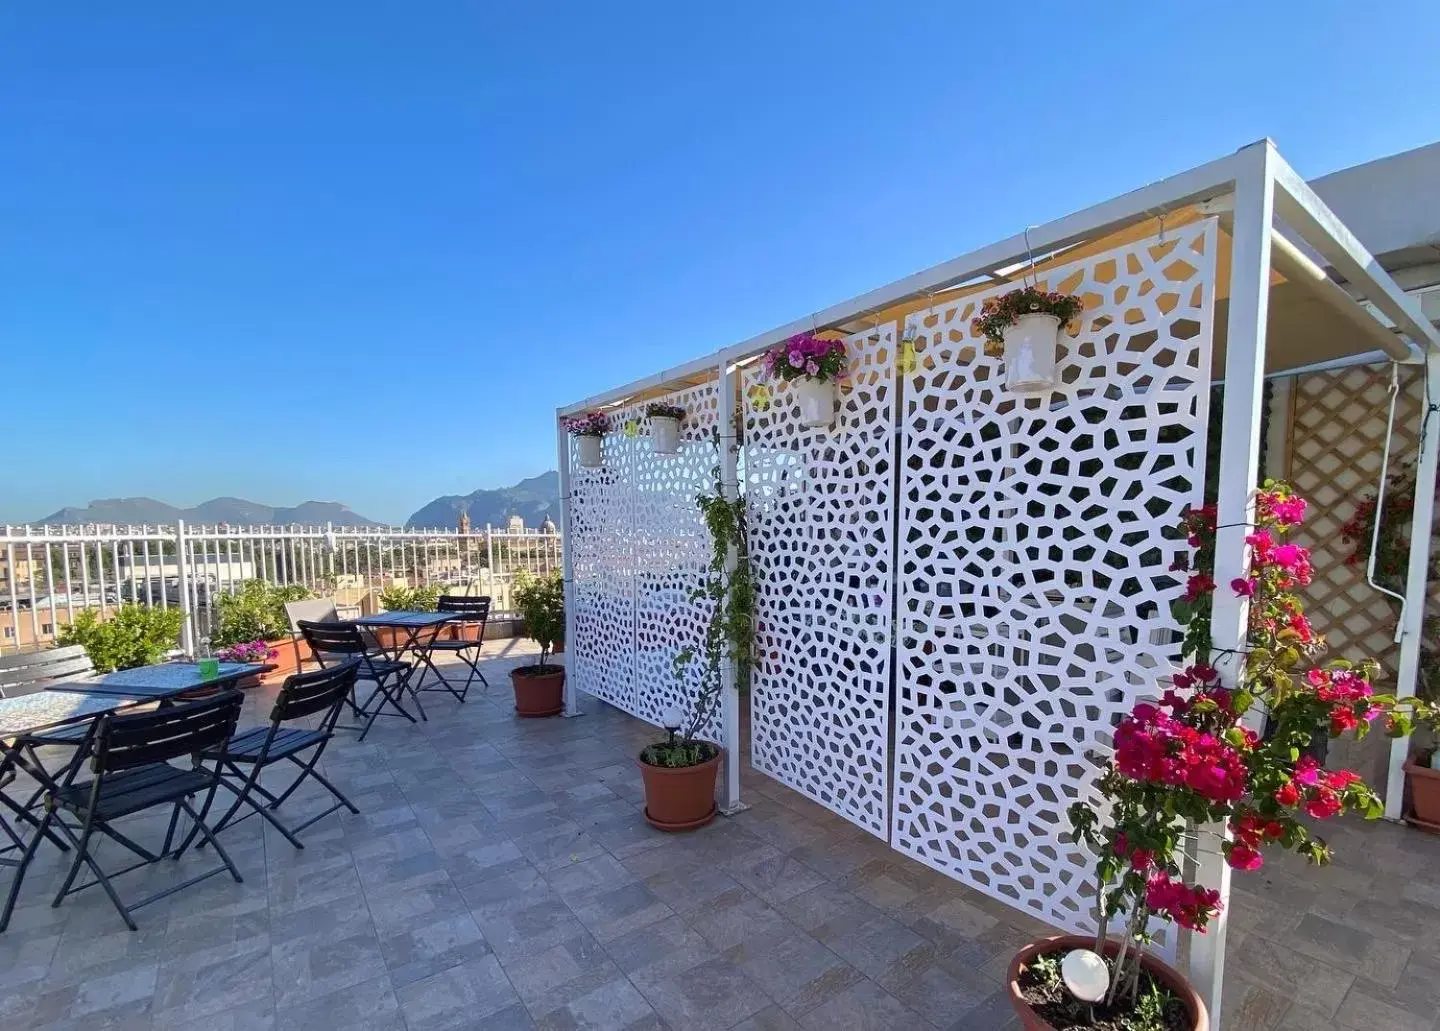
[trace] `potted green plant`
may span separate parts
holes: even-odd
[[[1137,1031],[1205,1031],[1210,1022],[1203,1000],[1182,975],[1144,950],[1157,922],[1203,933],[1221,908],[1219,891],[1185,881],[1183,841],[1187,826],[1224,825],[1229,833],[1220,848],[1228,865],[1239,872],[1261,869],[1264,849],[1278,846],[1321,865],[1331,852],[1311,827],[1348,811],[1372,819],[1383,814],[1383,804],[1355,772],[1325,769],[1308,750],[1316,734],[1363,736],[1377,722],[1393,737],[1408,733],[1414,720],[1434,717],[1425,701],[1375,694],[1369,682],[1377,666],[1338,659],[1300,672],[1322,645],[1307,621],[1296,589],[1310,584],[1313,572],[1308,551],[1285,538],[1303,518],[1307,504],[1282,484],[1269,482],[1256,494],[1248,571],[1227,586],[1249,603],[1250,628],[1236,685],[1224,688],[1211,662],[1216,514],[1213,505],[1187,512],[1179,530],[1195,553],[1174,567],[1189,578],[1172,608],[1184,631],[1182,651],[1192,662],[1157,700],[1137,703],[1114,730],[1114,751],[1096,784],[1102,807],[1079,801],[1068,812],[1075,839],[1094,856],[1097,926],[1094,936],[1063,936],[1030,942],[1012,960],[1008,982],[1011,1002],[1027,1031],[1097,1028]],[[1246,711],[1259,702],[1267,708],[1274,730],[1264,738],[1244,723]]]
[[[1057,385],[1056,366],[1059,335],[1083,310],[1083,302],[1078,296],[1042,291],[1036,287],[1026,286],[983,301],[980,314],[971,321],[971,331],[986,338],[988,354],[1003,353],[1006,371],[1005,380],[1007,388],[1018,393],[1034,393],[1048,391]]]
[[[285,603],[304,600],[310,596],[309,590],[300,584],[276,585],[262,579],[252,579],[244,582],[237,591],[220,593],[215,596],[215,624],[209,639],[211,645],[217,648],[228,648],[257,641],[263,642],[268,650],[274,652],[273,669],[262,675],[262,683],[279,682],[299,669],[304,659],[290,631],[290,624],[284,608]]]
[[[647,415],[650,426],[653,453],[665,455],[673,455],[678,453],[680,444],[679,434],[681,421],[686,411],[680,406],[659,402],[652,402],[647,407]]]
[[[179,608],[163,608],[127,603],[112,611],[109,618],[103,618],[93,609],[83,609],[61,628],[57,641],[59,646],[82,645],[96,671],[105,673],[159,663],[177,646],[185,617]]]
[[[607,419],[603,413],[592,411],[564,420],[563,425],[565,430],[576,439],[579,464],[585,468],[597,468],[603,465],[602,441],[607,427]]]
[[[696,501],[712,540],[712,557],[703,583],[694,592],[695,600],[708,599],[712,608],[703,643],[703,656],[697,656],[693,648],[682,649],[673,660],[673,676],[684,684],[692,663],[701,662],[698,684],[686,712],[674,706],[661,717],[667,738],[644,747],[638,756],[645,790],[645,817],[651,825],[666,831],[687,831],[707,825],[716,815],[715,787],[724,751],[720,745],[701,736],[719,712],[724,680],[722,668],[728,659],[738,687],[748,681],[754,638],[754,596],[743,499],[727,499],[719,488],[712,494],[701,494]],[[735,555],[734,568],[727,567],[727,557]]]
[[[767,352],[764,360],[767,374],[795,386],[803,425],[819,428],[830,426],[834,421],[838,398],[836,385],[848,375],[846,352],[843,340],[821,338],[811,333],[800,333]]]
[[[525,635],[541,646],[537,663],[512,668],[511,675],[516,714],[523,717],[543,717],[559,715],[564,709],[565,667],[547,662],[557,641],[563,637],[565,624],[564,580],[559,571],[543,578],[523,572],[517,574],[513,594],[514,602],[524,621]]]

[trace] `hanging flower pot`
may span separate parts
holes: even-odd
[[[1021,315],[1003,334],[1003,355],[1006,371],[1006,384],[1009,389],[1019,393],[1048,391],[1056,385],[1056,364],[1061,322],[1056,316],[1043,313]]]
[[[1058,387],[1059,379],[1056,368],[1060,331],[1083,311],[1083,302],[1076,296],[1044,291],[1028,286],[984,301],[979,316],[971,320],[972,331],[985,337],[987,354],[1004,354],[1006,387],[1015,393],[1043,393]]]
[[[659,403],[653,403],[646,408],[650,427],[653,453],[664,455],[677,455],[680,447],[680,423],[684,416],[684,409],[678,406]]]
[[[836,406],[836,385],[834,380],[825,380],[809,377],[804,377],[794,382],[801,411],[801,420],[804,425],[811,427],[828,427],[833,423]]]
[[[578,459],[581,466],[587,468],[597,468],[603,465],[602,447],[602,436],[586,434],[577,436]]]
[[[837,404],[836,384],[848,375],[844,340],[822,339],[812,334],[798,334],[767,352],[765,362],[767,375],[795,384],[803,425],[821,428],[830,426],[834,421]]]
[[[564,420],[562,424],[565,430],[577,439],[578,463],[585,468],[597,468],[603,465],[602,441],[607,425],[606,417],[600,412],[590,412]]]

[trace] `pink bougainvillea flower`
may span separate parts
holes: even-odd
[[[1264,860],[1260,852],[1246,845],[1237,843],[1232,845],[1226,858],[1228,863],[1232,868],[1245,871],[1253,871],[1259,869],[1263,864]]]
[[[1231,587],[1238,596],[1248,598],[1254,595],[1257,585],[1257,580],[1253,577],[1242,577],[1231,580]]]

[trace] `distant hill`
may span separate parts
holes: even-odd
[[[141,497],[98,499],[83,507],[66,507],[38,521],[39,524],[86,523],[140,524],[173,523],[178,519],[197,524],[320,524],[331,522],[337,525],[379,525],[375,521],[359,515],[341,503],[310,501],[291,507],[274,507],[232,497],[215,498],[190,508],[180,508],[154,499]]]
[[[466,496],[451,495],[437,498],[414,513],[407,521],[406,526],[422,528],[455,528],[461,512],[468,512],[472,528],[479,529],[486,525],[503,526],[512,515],[521,515],[527,527],[538,528],[547,515],[559,524],[559,480],[557,471],[550,471],[525,479],[510,487],[475,491]]]

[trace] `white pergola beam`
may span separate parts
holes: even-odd
[[[719,365],[741,362],[796,334],[842,325],[911,300],[916,300],[1026,260],[1029,253],[1045,254],[1086,241],[1166,211],[1229,192],[1243,154],[1270,143],[1262,140],[1229,155],[1029,230],[1028,248],[1024,232],[934,266],[706,356],[562,407],[561,416],[601,407],[650,390],[658,389]]]
[[[1275,169],[1275,212],[1367,299],[1418,345],[1425,348],[1440,348],[1440,334],[1378,262],[1306,182],[1271,147]]]

